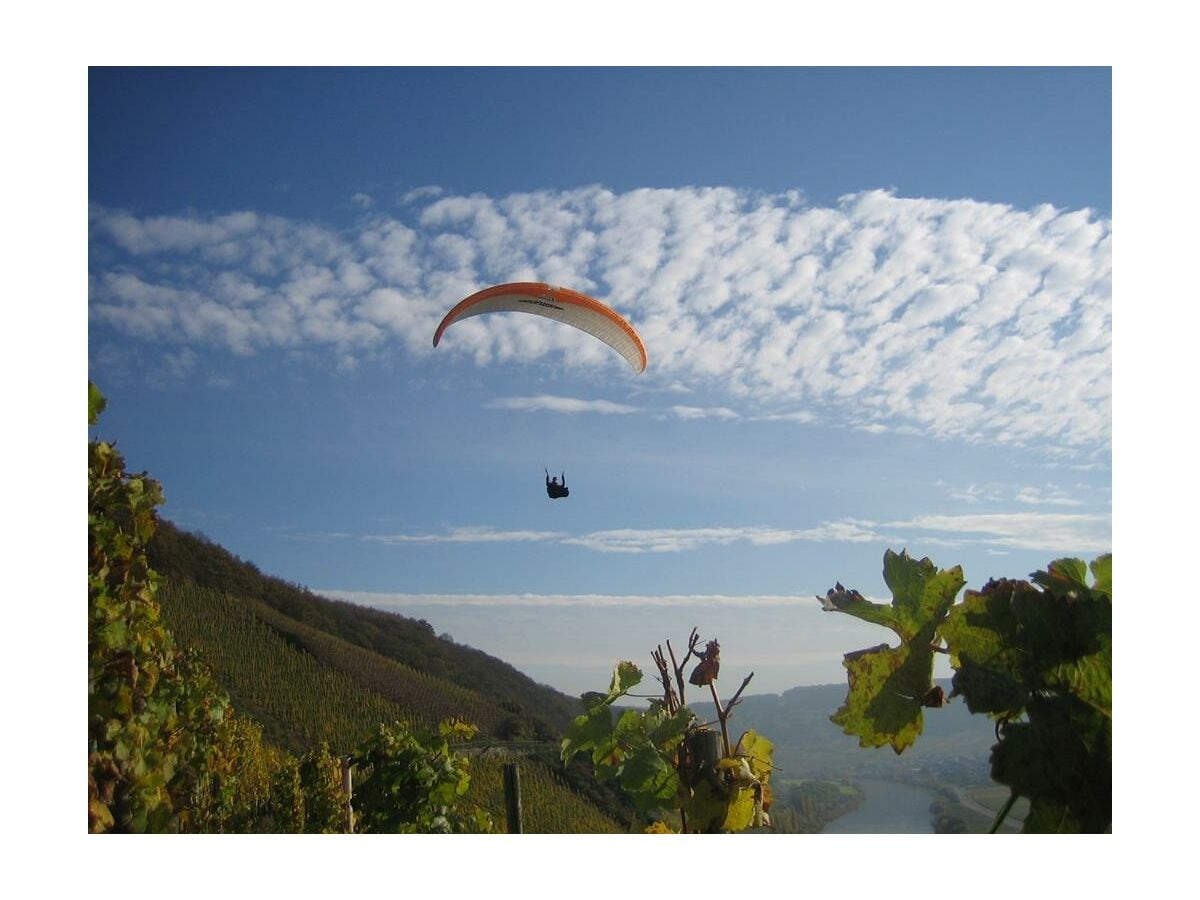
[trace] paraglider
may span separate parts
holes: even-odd
[[[613,309],[593,298],[570,289],[542,283],[517,282],[498,285],[481,290],[463,299],[445,315],[434,334],[433,345],[437,347],[447,328],[463,319],[491,312],[522,312],[546,317],[586,332],[611,347],[627,361],[636,373],[644,372],[647,364],[647,355],[643,342],[635,329]]]
[[[560,483],[558,476],[550,476],[548,470],[546,470],[546,489],[548,496],[552,499],[564,498],[569,496],[569,491],[565,481],[565,472],[562,473],[562,479]]]
[[[638,375],[647,367],[647,353],[641,338],[631,324],[609,306],[589,296],[567,288],[532,282],[515,282],[497,285],[480,290],[462,300],[445,314],[433,335],[433,346],[437,347],[447,329],[458,321],[491,312],[519,312],[542,316],[583,331],[609,346],[625,359]],[[550,500],[569,497],[564,470],[561,481],[546,470],[546,491]]]

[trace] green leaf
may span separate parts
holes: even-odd
[[[1053,561],[1044,571],[1033,572],[1030,579],[1058,596],[1077,596],[1088,591],[1087,578],[1087,567],[1082,560],[1075,558],[1064,558]]]
[[[921,633],[932,633],[931,625],[937,627],[965,583],[961,566],[939,571],[928,557],[917,561],[908,556],[906,551],[897,554],[888,549],[884,557],[884,580],[893,593],[892,607],[899,627],[894,629],[904,641],[916,640]]]
[[[1067,805],[1061,801],[1040,797],[1032,800],[1022,828],[1023,833],[1079,833],[1081,830],[1078,823],[1071,814]]]
[[[101,412],[106,408],[107,402],[103,395],[95,384],[90,381],[88,383],[88,426],[95,425]]]
[[[839,585],[828,593],[826,599],[836,610],[891,629],[904,641],[914,641],[919,635],[932,634],[965,582],[961,567],[939,571],[928,558],[914,560],[904,551],[898,554],[888,549],[884,557],[884,579],[894,595],[890,606],[866,601],[857,591],[849,591]]]
[[[690,829],[702,832],[707,832],[723,828],[726,819],[728,807],[726,792],[716,786],[706,779],[701,778],[694,786],[692,795],[682,804],[683,810],[687,814]]]
[[[624,764],[619,779],[621,787],[628,793],[643,812],[671,806],[679,790],[678,774],[671,764],[651,746],[642,746],[631,753]]]
[[[742,831],[752,824],[755,811],[755,798],[754,791],[746,786],[735,790],[727,802],[726,812],[721,826],[724,831]]]
[[[640,668],[630,661],[623,661],[618,663],[614,670],[608,693],[608,703],[613,702],[641,682],[643,676]]]
[[[672,751],[683,739],[689,726],[696,717],[688,707],[682,707],[673,715],[668,715],[660,707],[658,711],[647,714],[647,723],[649,727],[648,740],[662,752]]]
[[[607,704],[598,704],[582,715],[575,718],[565,731],[561,746],[560,756],[564,763],[568,763],[577,753],[595,748],[597,744],[611,738],[613,727],[611,706]]]
[[[847,669],[850,688],[845,705],[830,718],[847,733],[858,736],[864,748],[891,744],[897,754],[912,743],[924,727],[921,700],[932,689],[933,646],[939,629],[965,581],[960,567],[940,571],[928,558],[914,560],[904,551],[898,554],[888,549],[884,556],[883,577],[894,595],[890,605],[876,604],[838,586],[826,596],[833,609],[893,629],[903,642],[894,648],[884,645],[845,655],[844,664]]]
[[[894,648],[884,645],[846,654],[843,663],[848,672],[849,690],[845,703],[830,719],[848,734],[857,736],[861,747],[879,747],[889,743],[898,755],[916,740],[924,727],[920,699],[928,689],[932,671],[932,651],[915,652],[906,643]]]
[[[950,647],[951,663],[956,669],[955,693],[965,696],[971,711],[1018,713],[1024,701],[1017,695],[1049,690],[1070,692],[1098,710],[1111,716],[1111,597],[1076,586],[1073,580],[1081,570],[1052,564],[1053,572],[1037,573],[1048,586],[1043,592],[1025,581],[991,580],[978,592],[968,591],[963,602],[951,611],[940,633]]]
[[[1104,554],[1093,561],[1090,566],[1094,578],[1093,591],[1108,596],[1111,600],[1112,592],[1112,554]]]
[[[1010,673],[986,666],[977,665],[968,657],[963,657],[952,681],[953,688],[952,696],[964,696],[970,713],[982,713],[997,716],[1010,716],[1018,714],[1028,701],[1029,697],[1028,689]]]
[[[774,746],[771,741],[749,729],[741,736],[734,754],[748,759],[753,774],[759,781],[766,782],[772,770],[772,762]]]

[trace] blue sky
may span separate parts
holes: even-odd
[[[994,576],[1022,577],[1062,554],[1091,558],[1112,546],[1111,85],[1109,69],[91,70],[88,81],[88,371],[110,400],[98,431],[165,484],[167,519],[202,532],[268,572],[323,592],[413,615],[570,693],[602,687],[617,659],[648,665],[649,649],[668,638],[682,643],[691,627],[721,640],[727,671],[754,672],[757,692],[843,680],[842,653],[888,639],[883,631],[822,613],[813,596],[839,581],[882,600],[881,556],[888,547],[963,567],[971,588]],[[430,338],[444,311],[478,288],[515,279],[562,283],[613,305],[641,331],[651,362],[641,377],[595,340],[534,317],[485,316],[452,328],[435,351]],[[566,471],[572,497],[552,503],[542,490],[543,466]]]

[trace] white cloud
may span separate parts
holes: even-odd
[[[975,504],[984,501],[995,503],[1002,503],[1012,501],[1026,505],[1077,507],[1084,505],[1084,501],[1069,493],[1062,487],[1050,483],[1040,486],[1016,486],[997,483],[979,484],[972,483],[965,487],[954,487],[939,481],[938,486],[947,488],[947,494],[950,498],[970,504]],[[1097,488],[1081,484],[1075,486],[1078,492],[1090,493]]]
[[[458,527],[442,533],[408,534],[378,534],[364,535],[362,539],[369,542],[391,545],[410,544],[464,543],[496,543],[557,541],[565,537],[562,533],[549,531],[515,530],[505,531],[486,526]]]
[[[741,541],[760,546],[806,541],[817,542],[848,542],[853,543],[887,540],[869,528],[869,523],[847,520],[842,522],[828,523],[809,529],[784,529],[759,526],[659,529],[619,529],[599,531],[562,540],[562,544],[577,545],[599,552],[612,553],[655,553],[688,551],[711,545],[724,545]]]
[[[601,399],[590,400],[552,395],[538,395],[497,398],[484,403],[486,408],[515,410],[528,412],[545,411],[567,414],[595,413],[600,414],[621,414],[648,413],[663,417],[673,417],[685,420],[709,419],[732,420],[741,418],[737,412],[727,407],[701,407],[682,405],[675,405],[665,408],[639,407]],[[789,416],[769,417],[799,421],[812,421],[801,413]]]
[[[1111,517],[1105,515],[1024,512],[917,516],[911,519],[883,522],[848,518],[807,528],[787,528],[764,526],[714,526],[710,527],[600,530],[576,535],[558,531],[504,530],[488,526],[461,526],[438,532],[351,535],[347,534],[296,534],[295,538],[309,540],[353,539],[387,545],[542,542],[581,547],[600,553],[648,554],[685,552],[742,542],[761,547],[800,542],[831,543],[881,543],[899,547],[917,537],[923,545],[958,546],[965,544],[986,544],[997,549],[1021,549],[1051,552],[1098,552],[1111,550]]]
[[[756,421],[775,421],[794,422],[802,424],[810,424],[819,420],[819,416],[809,411],[802,410],[798,411],[783,413],[776,413],[751,417]]]
[[[998,513],[967,515],[926,515],[907,520],[883,523],[888,528],[917,530],[947,536],[950,543],[961,542],[985,543],[1012,549],[1041,550],[1052,552],[1106,552],[1112,549],[1111,517],[1097,514],[1032,513]]]
[[[589,413],[610,414],[627,414],[641,412],[640,408],[605,400],[587,400],[549,395],[499,398],[489,401],[484,405],[488,408],[516,410],[521,411],[548,411],[569,414]]]
[[[1014,499],[1018,502],[1031,505],[1081,506],[1083,502],[1068,494],[1064,489],[1054,485],[1047,485],[1041,488],[1030,486],[1021,487]]]
[[[614,595],[468,594],[420,594],[352,591],[333,589],[323,589],[318,592],[324,596],[382,609],[406,609],[423,606],[530,607],[618,607],[622,606],[691,607],[710,608],[715,606],[734,607],[792,607],[814,605],[813,595]],[[891,600],[873,600],[886,603]]]
[[[726,407],[699,407],[679,405],[670,407],[670,412],[677,417],[685,420],[714,418],[728,420],[740,418],[738,413]]]
[[[622,194],[592,186],[570,191],[515,194],[503,198],[448,196],[434,188],[418,188],[401,199],[412,206],[403,221],[375,212],[349,232],[252,212],[141,217],[123,211],[92,208],[92,319],[139,339],[192,346],[215,345],[239,354],[325,345],[336,360],[367,354],[393,340],[415,356],[431,353],[430,338],[442,312],[486,283],[546,279],[592,293],[629,317],[647,342],[651,363],[642,383],[690,386],[720,400],[718,417],[759,418],[811,415],[823,421],[998,443],[1042,442],[1067,449],[1106,446],[1111,438],[1111,222],[1087,211],[1025,210],[968,200],[905,199],[877,190],[847,196],[830,209],[805,206],[795,194],[762,195],[725,188],[638,189]],[[621,367],[621,361],[598,342],[570,329],[505,316],[456,324],[437,352],[484,365],[549,358],[582,368]]]
[[[1002,495],[994,485],[977,485],[973,483],[964,488],[952,489],[948,491],[948,497],[970,504],[974,504],[985,500],[990,501],[997,501],[1002,499]]]
[[[415,188],[405,193],[399,198],[399,202],[404,205],[407,205],[430,199],[436,198],[442,195],[444,191],[441,187],[434,185],[428,185]]]

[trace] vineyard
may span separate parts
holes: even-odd
[[[528,833],[620,833],[627,830],[588,801],[561,783],[561,776],[547,763],[528,757],[519,759],[520,779],[523,814],[523,832]],[[504,756],[483,755],[470,760],[471,784],[469,796],[491,814],[494,821],[502,826],[505,821],[505,800],[503,780],[503,766],[514,759]]]
[[[507,722],[505,738],[552,739],[578,712],[579,700],[534,681],[505,662],[473,648],[438,637],[426,621],[323,597],[301,586],[262,573],[250,562],[242,560],[203,536],[181,530],[169,521],[160,519],[146,549],[151,567],[170,581],[189,582],[242,598],[249,598],[285,617],[289,628],[302,625],[389,660],[436,679],[438,691],[455,686],[489,702]],[[454,703],[464,702],[462,691],[452,698]]]
[[[499,709],[480,696],[289,619],[263,603],[186,583],[167,582],[158,593],[164,619],[179,643],[196,651],[230,695],[233,705],[262,725],[266,739],[299,754],[325,741],[334,755],[348,756],[384,722],[403,721],[423,731],[435,730],[438,722],[454,717],[475,723],[496,723]],[[522,755],[520,762],[526,833],[617,833],[625,829],[565,784],[545,761]],[[479,805],[497,824],[506,821],[502,768],[512,757],[490,753],[471,757],[467,769],[471,781],[463,800]],[[557,744],[526,744],[555,754]]]
[[[336,752],[348,752],[374,730],[378,723],[403,719],[421,728],[432,728],[445,718],[463,718],[490,732],[500,723],[503,711],[481,696],[294,621],[254,598],[235,597],[212,589],[170,581],[159,593],[163,616],[178,641],[199,651],[237,706],[262,723],[267,737],[298,753],[323,740]]]

